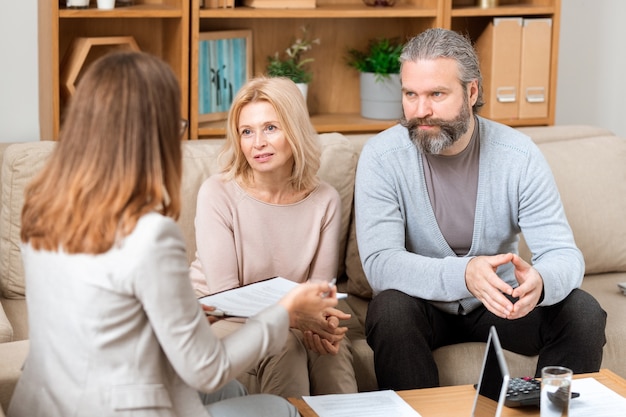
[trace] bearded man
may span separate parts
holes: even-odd
[[[576,373],[595,372],[600,368],[605,337],[606,314],[593,297],[579,288],[584,274],[584,258],[575,244],[550,167],[530,138],[511,128],[476,115],[482,105],[482,81],[478,59],[470,41],[454,31],[431,28],[405,44],[400,60],[404,120],[369,140],[362,150],[357,170],[355,195],[357,240],[364,271],[374,292],[366,317],[366,337],[373,350],[378,388],[399,390],[439,386],[438,370],[431,351],[441,346],[470,341],[486,342],[490,326],[496,326],[503,348],[529,356],[539,355],[535,376],[547,365],[563,365]],[[530,264],[518,256],[519,233],[523,235],[533,255]]]

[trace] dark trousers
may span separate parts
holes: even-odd
[[[518,353],[530,356],[539,355],[535,376],[540,376],[541,368],[548,365],[560,365],[570,368],[576,373],[596,372],[600,368],[605,340],[606,313],[592,296],[577,288],[564,300],[556,305],[536,308],[525,317],[515,320],[508,320],[497,317],[482,306],[467,315],[454,315],[443,312],[424,300],[410,296],[397,290],[386,290],[374,297],[369,305],[365,326],[367,340],[374,352],[375,372],[380,389],[401,390],[439,386],[438,370],[431,352],[439,347],[464,342],[486,342],[490,326],[495,326],[503,348]]]

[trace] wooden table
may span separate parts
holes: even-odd
[[[400,396],[423,417],[471,416],[475,392],[472,385],[454,386],[398,391]],[[626,397],[626,380],[605,368],[599,371],[601,372],[575,375],[574,379],[591,377],[621,395]],[[504,407],[502,417],[527,416],[539,416],[539,407],[512,408]],[[318,417],[303,399],[290,398],[289,401],[297,407],[303,417]]]

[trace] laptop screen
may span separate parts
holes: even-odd
[[[500,417],[506,396],[508,384],[510,377],[508,369],[495,327],[492,326],[489,333],[488,340],[476,393],[472,414],[473,417]]]

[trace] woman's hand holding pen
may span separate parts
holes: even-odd
[[[327,282],[306,282],[297,286],[287,293],[278,303],[286,309],[290,317],[290,326],[295,327],[300,320],[312,317],[319,317],[322,311],[337,305],[336,292],[336,288]]]

